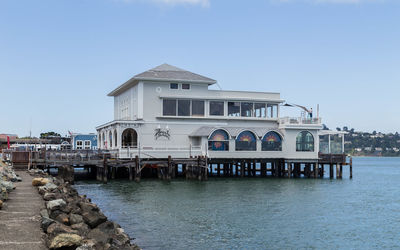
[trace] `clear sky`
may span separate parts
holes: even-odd
[[[28,135],[31,125],[33,136],[46,131],[55,131],[65,135],[68,130],[75,132],[95,132],[95,127],[113,119],[113,99],[105,95],[136,74],[161,64],[166,63],[216,79],[223,89],[280,92],[282,99],[316,109],[318,103],[323,121],[330,128],[346,126],[353,127],[357,130],[391,132],[400,130],[400,0],[272,0],[233,1],[213,0],[0,0],[0,98],[1,102],[0,133],[16,133],[20,136]],[[285,110],[283,115],[300,113]]]

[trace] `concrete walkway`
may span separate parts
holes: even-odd
[[[0,211],[0,249],[15,250],[37,250],[48,249],[45,245],[42,239],[44,234],[40,227],[40,210],[44,208],[44,202],[36,188],[32,186],[32,177],[24,171],[15,171],[22,178],[22,182],[14,183],[16,187],[9,195],[9,199],[3,204],[3,208]]]

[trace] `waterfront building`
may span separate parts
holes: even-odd
[[[97,135],[93,133],[85,134],[75,133],[71,133],[71,141],[72,149],[75,150],[96,150],[98,147],[97,139]]]
[[[121,158],[133,158],[137,156],[144,158],[166,158],[170,155],[174,158],[188,158],[192,156],[207,156],[211,159],[252,159],[283,159],[287,161],[314,162],[318,161],[319,145],[319,132],[322,128],[321,119],[317,117],[311,118],[306,114],[301,117],[292,118],[279,116],[283,102],[279,93],[242,91],[212,90],[208,88],[216,83],[216,80],[169,65],[165,64],[136,75],[112,91],[107,95],[114,98],[114,120],[97,127],[98,145],[100,149],[116,150]],[[247,85],[251,89],[251,82]]]

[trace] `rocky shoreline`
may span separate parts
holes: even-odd
[[[70,183],[61,178],[55,178],[39,170],[34,170],[29,172],[34,178],[31,184],[38,187],[38,191],[42,196],[46,204],[46,209],[43,209],[40,213],[42,217],[42,228],[46,235],[46,244],[51,249],[69,249],[86,250],[97,249],[101,250],[116,249],[141,249],[137,246],[130,243],[131,239],[117,223],[110,221],[106,217],[95,204],[91,203],[91,200],[84,195],[79,195],[75,188],[72,187]]]
[[[15,189],[15,187],[13,184],[13,182],[21,181],[21,178],[17,175],[16,174],[11,166],[7,164],[0,160],[0,209],[2,209],[3,203],[7,201],[8,197],[8,195],[11,191]]]

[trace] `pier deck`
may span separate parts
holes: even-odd
[[[206,180],[210,177],[263,177],[296,178],[302,177],[311,178],[325,178],[325,166],[329,167],[329,177],[340,179],[343,177],[343,166],[349,166],[350,178],[352,178],[352,159],[350,158],[348,163],[346,155],[342,154],[320,154],[318,159],[271,159],[261,158],[237,159],[209,158],[202,156],[187,158],[173,158],[170,156],[167,158],[140,158],[137,156],[131,159],[121,159],[111,152],[103,151],[84,151],[59,151],[37,152],[25,152],[25,163],[22,159],[21,152],[15,152],[19,157],[13,156],[13,152],[6,152],[10,159],[17,159],[16,164],[26,163],[31,168],[40,168],[48,170],[52,168],[58,168],[64,166],[72,166],[75,168],[82,168],[86,169],[88,175],[100,181],[106,182],[110,179],[119,178],[127,178],[130,180],[140,181],[141,177],[155,177],[161,179],[169,180],[178,177],[183,177],[187,179],[191,179]]]

